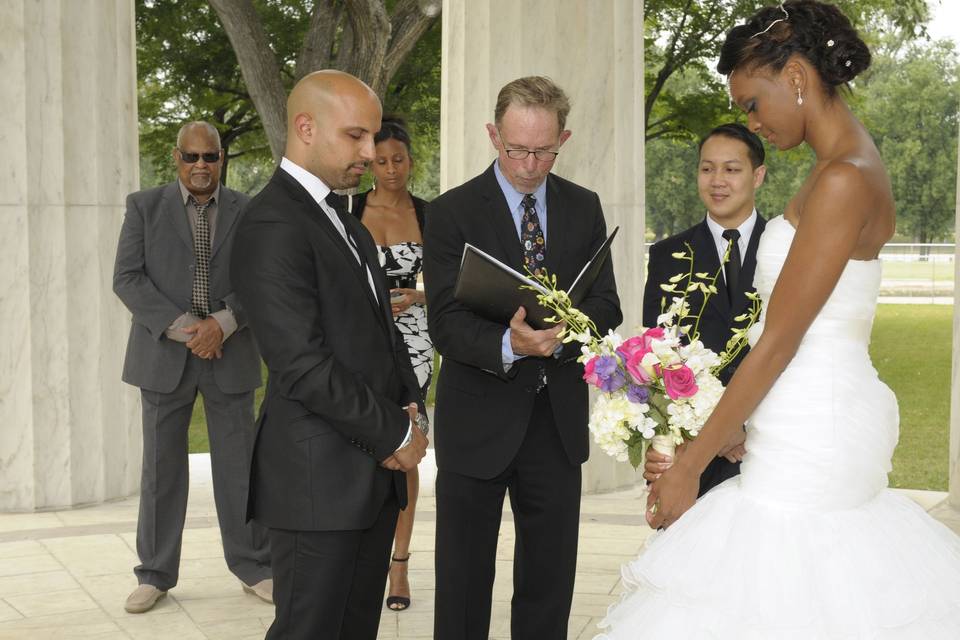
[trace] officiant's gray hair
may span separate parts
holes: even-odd
[[[498,94],[495,110],[495,123],[499,126],[508,107],[513,104],[524,106],[533,106],[556,112],[560,131],[564,130],[567,116],[570,110],[569,98],[563,90],[548,77],[538,76],[527,76],[512,81],[503,87]]]

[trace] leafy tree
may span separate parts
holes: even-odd
[[[726,87],[710,67],[718,57],[725,34],[733,26],[742,22],[769,1],[743,0],[645,0],[645,128],[647,141],[661,137],[697,138],[711,128],[714,121],[708,116],[724,109],[727,102]],[[837,0],[837,4],[857,26],[878,26],[912,35],[921,31],[929,15],[926,0]],[[689,85],[677,78],[699,76],[703,81],[698,91],[689,92]]]
[[[215,12],[205,0],[137,0],[136,10],[141,146],[141,183],[146,186],[172,180],[174,173],[170,154],[178,127],[187,120],[210,120],[220,131],[228,162],[221,178],[243,192],[256,191],[269,177],[276,162],[230,41]],[[440,22],[432,18],[381,93],[385,112],[406,115],[414,144],[414,190],[424,197],[436,196],[439,185]],[[257,19],[269,42],[270,55],[277,60],[285,93],[301,73],[327,65],[337,68],[340,58],[324,60],[309,49],[318,43],[307,36],[319,32],[314,22],[329,9],[341,21],[336,28],[335,46],[342,47],[349,31],[342,26],[351,11],[344,0],[256,0],[253,5]],[[381,2],[392,16],[410,15],[411,2]],[[423,5],[432,11],[430,2]]]
[[[896,55],[878,58],[862,91],[862,103],[859,112],[878,145],[891,178],[898,214],[898,231],[923,243],[951,237],[955,221],[958,113],[960,105],[960,84],[957,53],[952,42],[944,40],[923,46],[911,45]]]
[[[231,42],[252,101],[259,114],[274,160],[282,155],[286,138],[286,96],[290,85],[316,69],[335,68],[351,73],[367,83],[378,95],[383,96],[397,71],[418,40],[435,20],[441,9],[438,0],[394,0],[389,8],[384,0],[317,0],[309,7],[306,1],[284,3],[261,0],[259,11],[253,0],[209,0]],[[270,32],[274,16],[292,17],[302,36],[292,42],[300,42],[293,57],[275,45],[280,40],[289,43],[286,33]]]
[[[226,159],[222,178],[225,182],[233,160],[246,156],[255,163],[270,157],[257,113],[249,99],[228,40],[220,27],[215,14],[203,0],[137,0],[136,12],[138,85],[138,106],[140,114],[141,182],[147,185],[171,181],[175,175],[171,154],[177,131],[185,121],[206,119],[219,129]]]

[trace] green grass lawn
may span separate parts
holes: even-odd
[[[885,280],[927,280],[937,282],[952,282],[954,278],[954,264],[950,262],[929,261],[925,262],[904,262],[885,260],[882,266],[882,275]]]
[[[897,393],[901,414],[900,441],[894,456],[894,469],[890,479],[891,486],[920,489],[946,490],[948,481],[948,449],[949,431],[952,307],[948,305],[880,305],[874,327],[870,353],[881,378]],[[191,452],[207,452],[209,448],[201,402],[197,402],[192,419],[189,442]],[[256,394],[258,408],[264,394],[261,387]],[[433,386],[428,401],[432,402]]]
[[[952,338],[952,307],[948,305],[879,305],[872,336],[871,356],[882,380],[895,391],[900,407],[900,442],[895,452],[890,483],[893,487],[939,490],[944,491],[948,485],[948,456]]]

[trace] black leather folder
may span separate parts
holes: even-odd
[[[464,247],[459,274],[454,293],[454,297],[478,314],[490,320],[507,326],[519,306],[523,306],[527,313],[526,322],[536,329],[544,329],[554,325],[545,320],[552,315],[552,311],[541,306],[537,300],[538,293],[546,293],[546,289],[532,278],[520,273],[476,247],[468,243]],[[594,255],[582,268],[568,292],[574,308],[583,300],[598,275],[601,268],[609,256],[611,244],[618,231],[618,226],[611,233]],[[524,288],[524,285],[535,287],[536,291]]]

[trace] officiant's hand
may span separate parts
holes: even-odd
[[[192,335],[191,339],[185,345],[194,354],[203,359],[212,359],[221,355],[224,334],[218,321],[212,315],[183,329],[184,333]]]
[[[510,320],[510,341],[513,352],[518,355],[547,357],[552,355],[561,343],[557,336],[562,329],[562,325],[557,325],[548,329],[540,330],[535,330],[525,321],[526,315],[525,309],[521,306]]]
[[[647,501],[646,519],[650,527],[656,529],[668,527],[685,513],[695,503],[699,487],[699,475],[691,472],[681,463],[675,464],[661,474],[661,477],[650,486]]]

